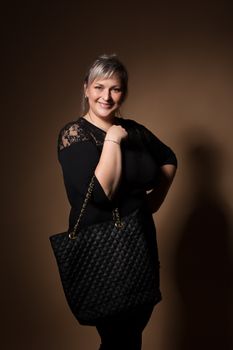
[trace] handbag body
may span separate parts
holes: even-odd
[[[79,223],[91,194],[93,186],[93,176],[77,222],[72,232],[63,232],[55,234],[49,237],[56,260],[61,281],[67,302],[76,319],[83,325],[95,325],[100,321],[126,311],[129,311],[143,305],[150,304],[155,304],[161,300],[161,295],[159,287],[159,265],[156,247],[154,245],[156,232],[152,216],[148,211],[146,206],[138,207],[132,212],[120,218],[118,210],[113,211],[113,220],[97,223],[78,229]]]

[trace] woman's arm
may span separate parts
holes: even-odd
[[[99,161],[95,170],[95,175],[102,187],[105,193],[110,200],[116,191],[120,181],[122,170],[122,159],[121,148],[120,144],[121,140],[127,136],[127,133],[125,129],[119,125],[112,125],[109,129],[106,135],[105,140],[112,140],[110,141],[105,141],[103,147],[101,155]]]
[[[177,169],[175,165],[170,164],[166,164],[160,167],[161,171],[160,180],[158,187],[154,188],[152,191],[147,194],[148,203],[152,213],[154,213],[158,211],[164,200],[173,181]]]

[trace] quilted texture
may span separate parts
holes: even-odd
[[[143,208],[139,208],[128,215],[122,218],[124,225],[123,229],[118,229],[112,221],[95,224],[81,229],[78,232],[77,239],[70,239],[67,232],[59,233],[49,237],[57,263],[62,284],[67,301],[72,312],[80,324],[95,325],[99,320],[133,308],[146,303],[157,303],[161,298],[159,288],[158,265],[157,256],[152,251],[150,235],[155,233],[153,227],[149,222]]]

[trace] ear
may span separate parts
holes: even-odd
[[[88,97],[88,88],[86,83],[84,83],[84,96],[87,97]]]

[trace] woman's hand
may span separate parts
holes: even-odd
[[[126,138],[128,134],[126,130],[120,125],[112,125],[108,130],[106,134],[106,139],[109,139],[117,142],[120,143],[122,139]]]

